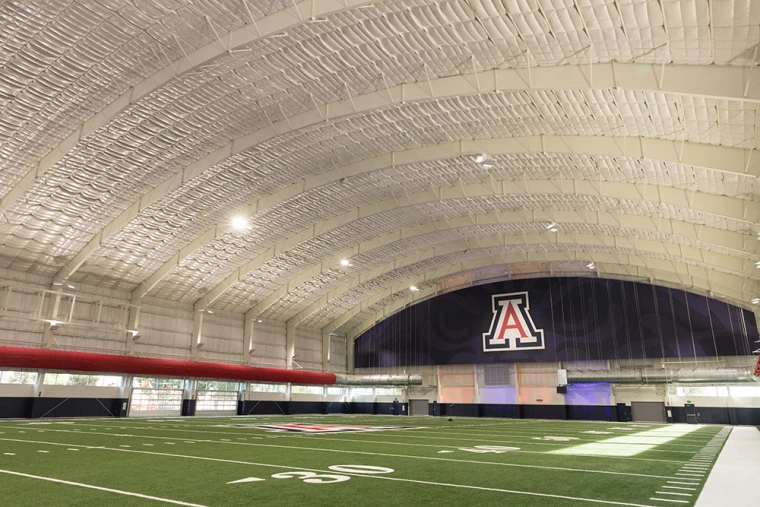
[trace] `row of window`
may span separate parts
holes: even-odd
[[[760,397],[760,385],[740,385],[730,386],[721,385],[719,386],[671,386],[669,389],[669,394],[681,397],[728,397],[737,398]]]
[[[118,387],[122,385],[123,377],[119,376],[59,373],[45,373],[43,385]],[[149,391],[154,390],[182,390],[184,379],[155,378],[151,377],[134,377],[133,382],[133,388]],[[15,371],[0,371],[0,384],[34,384],[37,379],[37,372]],[[240,388],[240,383],[232,381],[220,381],[198,380],[197,385],[197,391],[213,391],[237,393]],[[357,387],[353,389],[353,396],[403,396],[403,388],[385,388]],[[287,393],[287,384],[250,383],[249,392],[278,393]],[[325,395],[325,386],[293,385],[290,391],[295,394],[302,394]],[[326,387],[326,394],[332,396],[349,396],[349,389],[344,387]]]

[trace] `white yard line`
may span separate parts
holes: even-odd
[[[361,477],[369,479],[386,480],[408,483],[487,491],[529,496],[562,499],[583,502],[630,507],[655,507],[651,505],[630,503],[570,496],[495,488],[417,480],[383,476],[372,476],[364,474],[343,473],[341,474],[353,477]],[[322,473],[333,473],[329,470],[314,469],[296,466],[289,466],[205,457],[147,451],[130,450],[117,448],[98,447],[83,445],[77,447],[95,450],[121,452],[207,461],[266,467],[293,470],[301,470]],[[75,445],[57,443],[4,438],[0,440],[48,445]],[[145,497],[193,507],[206,507],[193,504],[183,503],[154,497]],[[120,491],[75,483],[70,484],[113,492]],[[48,479],[57,482],[69,484],[69,481],[60,481],[56,479]],[[27,475],[14,472],[6,472],[16,475]],[[126,492],[119,492],[123,494],[131,494]],[[34,478],[47,479],[38,477],[30,476]]]
[[[227,445],[247,446],[311,451],[386,457],[448,462],[463,463],[522,468],[550,470],[580,473],[589,473],[635,477],[666,479],[674,479],[678,477],[596,470],[581,469],[535,465],[467,460],[433,457],[404,455],[363,451],[352,451],[336,449],[315,448],[302,446],[290,446],[270,444],[262,444],[208,440],[195,440],[199,442]],[[164,440],[172,437],[160,437],[103,433],[87,433],[90,435],[115,436],[119,437],[160,439]],[[79,433],[67,430],[48,430],[56,432],[74,434]],[[14,440],[6,438],[0,438],[0,440]],[[118,447],[130,447],[121,445]]]
[[[198,504],[179,501],[131,492],[81,483],[40,476],[0,469],[0,473],[10,475],[39,480],[61,484],[95,490],[111,493],[139,498],[189,507],[207,507],[202,505]]]

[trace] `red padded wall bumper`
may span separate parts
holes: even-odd
[[[103,354],[97,354],[57,350],[7,347],[0,347],[0,367],[6,367],[30,369],[59,370],[105,373],[119,373],[146,376],[187,377],[251,381],[330,385],[335,384],[336,376],[330,373],[313,372],[270,368],[263,368],[193,361],[174,360]]]

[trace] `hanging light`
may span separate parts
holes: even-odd
[[[242,216],[234,216],[231,221],[232,227],[237,230],[246,230],[249,226],[248,220]]]

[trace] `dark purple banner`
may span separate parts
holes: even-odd
[[[589,278],[540,278],[508,281],[473,287],[445,294],[420,303],[386,319],[358,337],[355,344],[355,367],[381,367],[446,364],[482,364],[502,362],[528,362],[638,359],[645,358],[684,358],[751,355],[751,344],[758,339],[758,330],[753,312],[713,299],[680,290],[624,281]]]

